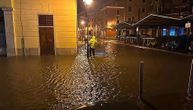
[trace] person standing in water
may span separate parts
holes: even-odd
[[[95,48],[97,41],[95,36],[93,35],[95,34],[92,34],[90,40],[89,39],[90,51],[90,56],[95,56]]]

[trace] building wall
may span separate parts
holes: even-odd
[[[119,23],[125,21],[133,22],[137,22],[139,20],[143,18],[149,14],[149,9],[151,2],[151,0],[114,0],[110,2],[103,6],[101,10],[97,12],[98,13],[94,15],[94,18],[96,18],[94,22],[96,23],[93,23],[102,27],[100,28],[110,27],[107,25],[111,24],[115,25],[117,24],[117,20],[119,20]],[[123,9],[109,8],[105,8],[106,6],[119,7],[123,7]],[[108,35],[116,37],[115,36],[117,35],[109,34],[108,34],[108,30],[104,36],[102,37],[108,37]],[[119,14],[117,14],[117,10],[119,10]],[[114,31],[116,31],[115,28]]]
[[[120,8],[107,8],[103,10],[100,11],[102,12],[103,16],[101,16],[103,21],[102,24],[103,29],[104,27],[103,31],[105,31],[104,37],[115,38],[116,36],[116,30],[114,29],[117,24],[118,23],[125,20],[125,13],[124,9]]]
[[[136,22],[141,19],[148,15],[148,8],[150,4],[150,0],[127,0],[125,4],[124,2],[123,4],[125,7],[125,15],[127,19],[125,19],[132,22]]]
[[[24,0],[13,0],[11,3],[11,0],[0,0],[0,7],[12,7],[13,9],[12,13],[13,15],[14,36],[16,52],[18,56],[22,54],[22,37],[24,37],[24,41],[25,53],[27,55],[40,55],[40,49],[39,32],[38,15],[53,15],[54,23],[54,35],[55,49],[55,53],[58,55],[68,54],[72,54],[76,53],[77,49],[77,0]]]
[[[20,4],[19,0],[15,0],[13,1],[14,13],[15,32],[16,42],[16,47],[19,55],[22,47],[21,37],[22,39],[22,26],[23,26],[24,46],[25,44],[26,51],[30,54],[39,54],[40,48],[38,21],[38,15],[53,15],[54,19],[54,32],[55,48],[56,54],[68,54],[75,53],[77,46],[77,17],[77,7],[76,0],[70,0],[72,1],[66,0],[29,0],[22,0],[21,3],[21,12],[20,9]],[[20,11],[21,13],[21,22],[20,19]]]
[[[0,0],[0,7],[4,7],[2,8],[7,7],[12,7],[12,0]]]

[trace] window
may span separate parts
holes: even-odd
[[[174,27],[171,27],[170,30],[170,36],[174,37],[176,35],[176,31]]]
[[[128,7],[128,12],[131,12],[132,11],[132,7]]]
[[[142,8],[142,12],[144,13],[145,12],[145,8]]]
[[[119,22],[121,21],[117,20],[117,24],[121,23]]]
[[[184,28],[182,27],[180,27],[178,31],[179,36],[183,36],[184,34]]]
[[[117,10],[117,15],[120,15],[120,10]]]
[[[0,11],[0,32],[1,34],[4,33],[4,20],[3,13],[4,12]],[[0,37],[0,39],[1,39],[1,38]]]
[[[53,26],[53,15],[39,15],[39,26]]]
[[[162,35],[163,37],[167,36],[167,30],[168,29],[164,28],[162,30]]]
[[[131,22],[132,20],[132,18],[128,18],[128,22]]]

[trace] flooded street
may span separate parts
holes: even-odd
[[[145,61],[144,74],[144,98],[159,110],[185,110],[186,102],[185,98],[187,89],[190,66],[192,57],[150,50],[136,48],[126,45],[118,43],[115,41],[107,41],[99,48],[97,48],[96,57],[88,60],[86,56],[85,46],[80,48],[78,54],[75,56],[44,56],[40,57],[36,56],[32,57],[0,57],[0,110],[74,110],[84,105],[92,105],[100,102],[117,102],[127,100],[137,102],[139,94],[139,75],[138,70],[140,61]]]

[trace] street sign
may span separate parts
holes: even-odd
[[[192,23],[188,22],[185,24],[185,28],[191,28],[191,24]]]

